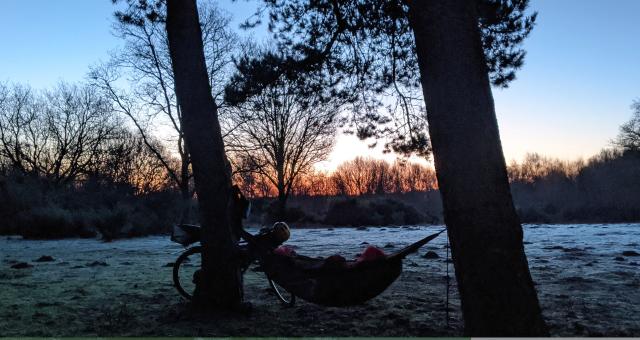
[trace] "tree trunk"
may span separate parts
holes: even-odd
[[[277,212],[276,217],[277,221],[285,221],[287,216],[286,215],[286,206],[287,198],[286,189],[284,183],[280,184],[279,182],[278,187],[278,191]]]
[[[409,3],[410,23],[414,32],[424,95],[427,107],[429,127],[438,182],[443,201],[445,222],[447,226],[461,299],[466,334],[474,336],[543,336],[548,334],[541,312],[523,247],[523,232],[512,201],[496,118],[494,104],[479,32],[475,0],[414,0]]]
[[[287,196],[285,180],[285,166],[284,153],[282,152],[278,158],[277,156],[276,166],[277,184],[278,196],[276,216],[277,221],[286,221],[286,206]],[[284,146],[282,146],[281,150],[284,150]]]
[[[232,258],[235,250],[237,240],[231,230],[229,211],[231,192],[231,181],[223,144],[216,106],[211,94],[203,51],[202,37],[195,0],[168,0],[166,26],[178,100],[183,112],[183,124],[185,139],[190,152],[202,227],[202,242],[203,246],[202,267],[197,284],[194,300],[199,305],[218,308],[228,308],[236,306],[241,302],[242,296],[241,273]]]
[[[188,156],[185,154],[181,154],[181,167],[179,188],[181,193],[182,203],[182,208],[180,220],[180,223],[187,223],[188,219],[190,218],[192,194],[189,183],[190,177]]]
[[[287,199],[285,194],[279,192],[278,196],[277,209],[277,215],[276,217],[277,221],[286,221],[287,216],[286,215],[286,203]]]

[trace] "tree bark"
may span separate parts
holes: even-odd
[[[415,39],[436,170],[460,294],[466,334],[474,336],[543,336],[548,334],[541,312],[523,247],[523,232],[512,201],[487,69],[482,48],[475,0],[409,0],[409,16]]]
[[[181,193],[182,203],[180,218],[180,223],[187,223],[188,219],[190,218],[192,193],[189,183],[190,181],[190,174],[189,169],[190,161],[188,158],[188,152],[184,151],[181,154],[181,167],[179,188]]]
[[[278,183],[277,187],[278,193],[278,198],[276,210],[276,217],[275,215],[277,221],[286,221],[287,216],[286,215],[286,205],[288,196],[286,192],[286,186],[284,182],[284,174],[278,173]]]
[[[286,221],[286,202],[287,198],[286,194],[285,173],[285,147],[284,138],[278,138],[278,149],[273,153],[277,156],[275,157],[277,182],[278,198],[276,212],[276,217],[275,215],[277,221]]]
[[[241,302],[242,295],[241,273],[233,258],[237,240],[230,225],[231,181],[215,104],[208,79],[204,56],[201,30],[198,19],[196,0],[168,0],[166,26],[178,100],[183,112],[184,135],[190,153],[202,227],[202,269],[198,279],[194,300],[199,305],[218,308],[233,308]]]
[[[285,193],[279,190],[278,197],[277,208],[276,217],[277,221],[286,221],[287,217],[286,210],[286,204],[287,198]]]

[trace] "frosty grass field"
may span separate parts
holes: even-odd
[[[108,242],[90,239],[70,239],[50,241],[34,241],[8,237],[0,238],[0,336],[140,335],[189,336],[215,335],[310,336],[400,336],[461,335],[460,306],[452,273],[449,309],[451,318],[448,328],[445,320],[446,264],[446,239],[444,234],[405,260],[403,274],[387,291],[364,305],[350,308],[327,308],[300,301],[292,308],[282,307],[270,292],[263,273],[249,269],[245,277],[245,295],[255,308],[249,316],[209,315],[193,314],[172,286],[170,265],[183,249],[165,235]],[[579,335],[640,336],[640,256],[633,255],[640,250],[640,224],[593,224],[589,225],[524,225],[525,248],[544,314],[553,335]],[[294,229],[288,244],[293,245],[298,253],[313,256],[328,256],[338,253],[348,258],[353,257],[369,243],[390,252],[441,229],[441,226],[404,226],[358,229],[351,228]],[[11,269],[12,264],[26,262],[33,266],[25,269]],[[421,257],[429,250],[436,252],[440,258],[430,259]],[[53,262],[35,262],[43,255],[52,256]]]

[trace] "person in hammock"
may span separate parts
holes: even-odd
[[[362,303],[380,294],[397,279],[402,270],[402,259],[442,233],[444,230],[424,238],[390,255],[386,255],[381,249],[369,245],[356,261],[348,261],[340,255],[334,255],[324,259],[316,259],[304,256],[298,256],[292,248],[281,245],[290,237],[290,230],[286,222],[276,222],[271,228],[263,228],[257,235],[251,235],[242,228],[242,219],[248,207],[248,203],[236,186],[234,197],[236,210],[235,222],[239,236],[247,240],[252,248],[263,256],[262,264],[273,280],[290,293],[310,302],[326,306],[349,306]]]

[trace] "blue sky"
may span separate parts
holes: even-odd
[[[630,105],[632,100],[640,97],[640,28],[638,21],[640,0],[531,0],[531,8],[539,12],[538,24],[524,46],[528,52],[525,66],[519,71],[517,80],[506,90],[495,89],[494,94],[506,159],[519,159],[527,152],[538,152],[546,155],[568,159],[591,156],[607,145],[617,133],[619,125],[631,117]],[[90,65],[107,58],[107,52],[118,46],[119,41],[110,34],[113,6],[109,0],[0,0],[0,80],[28,83],[37,88],[50,86],[61,80],[76,81],[83,79]],[[358,154],[380,156],[377,150],[368,150],[365,145],[346,137],[340,137],[330,161],[324,167],[331,168],[338,162],[351,158]],[[253,2],[223,0],[219,5],[234,15],[237,24],[252,12]]]

